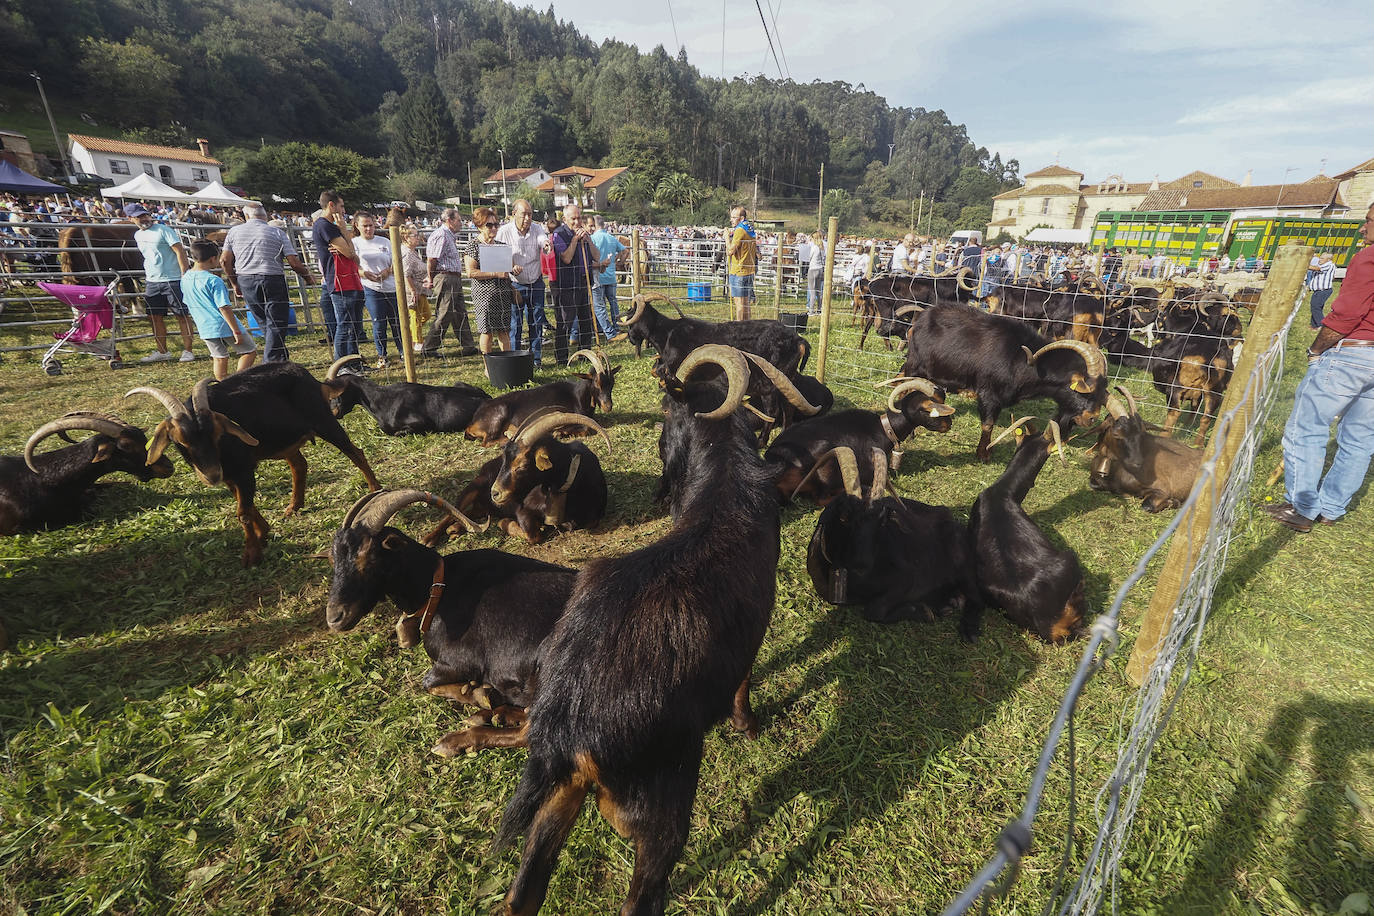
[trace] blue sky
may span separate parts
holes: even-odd
[[[873,89],[894,105],[944,109],[952,121],[965,124],[973,141],[1021,162],[1022,174],[1055,162],[1082,171],[1089,182],[1117,173],[1130,181],[1169,180],[1196,168],[1239,181],[1252,169],[1255,185],[1307,180],[1323,167],[1332,175],[1374,156],[1374,3],[1337,0],[1323,4],[1176,0],[1126,4],[899,4],[871,1],[761,0],[793,80],[838,79]],[[648,50],[658,43],[674,50],[674,28],[691,61],[708,76],[722,72],[722,5],[734,19],[724,33],[724,75],[778,74],[753,2],[689,3],[667,0],[614,4],[589,0],[554,0],[555,13],[598,41],[611,36]]]

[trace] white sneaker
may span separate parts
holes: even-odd
[[[188,350],[184,350],[179,357],[179,362],[186,362],[195,361],[197,358],[193,352]],[[168,354],[167,358],[171,358],[170,354]]]
[[[140,362],[147,363],[159,362],[174,359],[174,356],[169,352],[164,352],[154,351],[141,359]]]

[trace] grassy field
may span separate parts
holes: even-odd
[[[174,477],[147,485],[117,479],[104,488],[86,525],[0,539],[0,613],[16,645],[0,659],[0,910],[18,913],[492,913],[515,870],[515,854],[492,857],[487,849],[524,757],[520,751],[441,761],[427,749],[466,714],[417,690],[428,659],[396,648],[387,607],[346,635],[324,630],[327,565],[309,556],[326,545],[347,507],[365,491],[360,474],[327,444],[313,445],[306,511],[283,519],[290,477],[279,461],[260,468],[258,504],[274,528],[263,566],[240,569],[241,533],[225,490],[206,490],[180,460]],[[722,727],[710,732],[690,841],[671,883],[669,912],[698,914],[926,913],[944,906],[992,853],[1000,829],[1019,807],[1049,722],[1078,661],[1078,647],[1047,648],[991,612],[979,643],[960,643],[952,620],[881,627],[819,601],[803,568],[816,510],[785,508],[777,609],[753,673],[763,733],[752,743]],[[1241,514],[1198,670],[1171,727],[1157,747],[1117,894],[1120,913],[1333,913],[1374,890],[1374,603],[1362,578],[1373,507],[1364,501],[1338,526],[1295,536],[1257,512]],[[602,527],[529,548],[490,531],[459,546],[492,546],[571,564],[632,549],[668,527],[648,499],[657,474],[657,392],[644,361],[619,344],[611,360],[623,366],[609,419],[611,511]],[[1025,505],[1034,518],[1083,559],[1091,605],[1106,607],[1137,558],[1167,524],[1129,501],[1089,491],[1080,439],[1066,467],[1050,461]],[[209,364],[136,366],[116,373],[92,358],[65,359],[68,375],[50,380],[27,358],[0,361],[0,453],[18,454],[35,426],[70,409],[111,410],[150,428],[160,417],[151,401],[120,402],[122,391],[149,382],[185,394]],[[956,398],[956,423],[947,437],[922,433],[909,442],[898,486],[923,501],[950,504],[960,517],[1012,454],[1005,442],[986,466],[971,457],[979,426],[969,402]],[[1123,672],[1136,622],[1153,586],[1148,577],[1126,603],[1123,648],[1085,693],[1078,718],[1079,842],[1092,841],[1091,797],[1114,760],[1120,712],[1134,694]],[[633,851],[591,810],[575,826],[544,911],[575,914],[616,911],[627,886]],[[362,410],[344,422],[385,483],[454,493],[490,453],[456,437],[388,438]],[[1055,887],[1069,813],[1068,771],[1062,754],[1051,776],[1033,848],[1001,913],[1037,913]],[[896,365],[897,356],[853,352],[854,331],[835,320],[837,394],[869,408],[864,380]],[[1290,340],[1291,363],[1260,467],[1269,470],[1307,339]],[[423,382],[482,381],[476,360],[423,365]],[[321,375],[329,359],[324,347],[298,337],[294,356]],[[400,523],[418,533],[427,517],[412,507]],[[1253,500],[1282,496],[1255,483]]]

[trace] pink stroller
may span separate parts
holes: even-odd
[[[123,368],[114,339],[118,332],[116,310],[111,300],[118,280],[105,287],[38,282],[39,287],[71,308],[73,315],[72,326],[64,332],[54,333],[55,342],[42,357],[43,370],[50,376],[62,375],[62,366],[55,355],[60,351],[89,354],[108,361],[112,369]],[[115,327],[109,340],[99,340],[100,332]]]

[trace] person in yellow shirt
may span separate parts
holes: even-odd
[[[754,297],[754,280],[758,254],[757,235],[747,220],[747,210],[742,206],[736,206],[730,211],[731,225],[726,251],[728,260],[727,278],[729,290],[734,306],[734,316],[736,320],[748,320],[751,316],[750,310]]]

